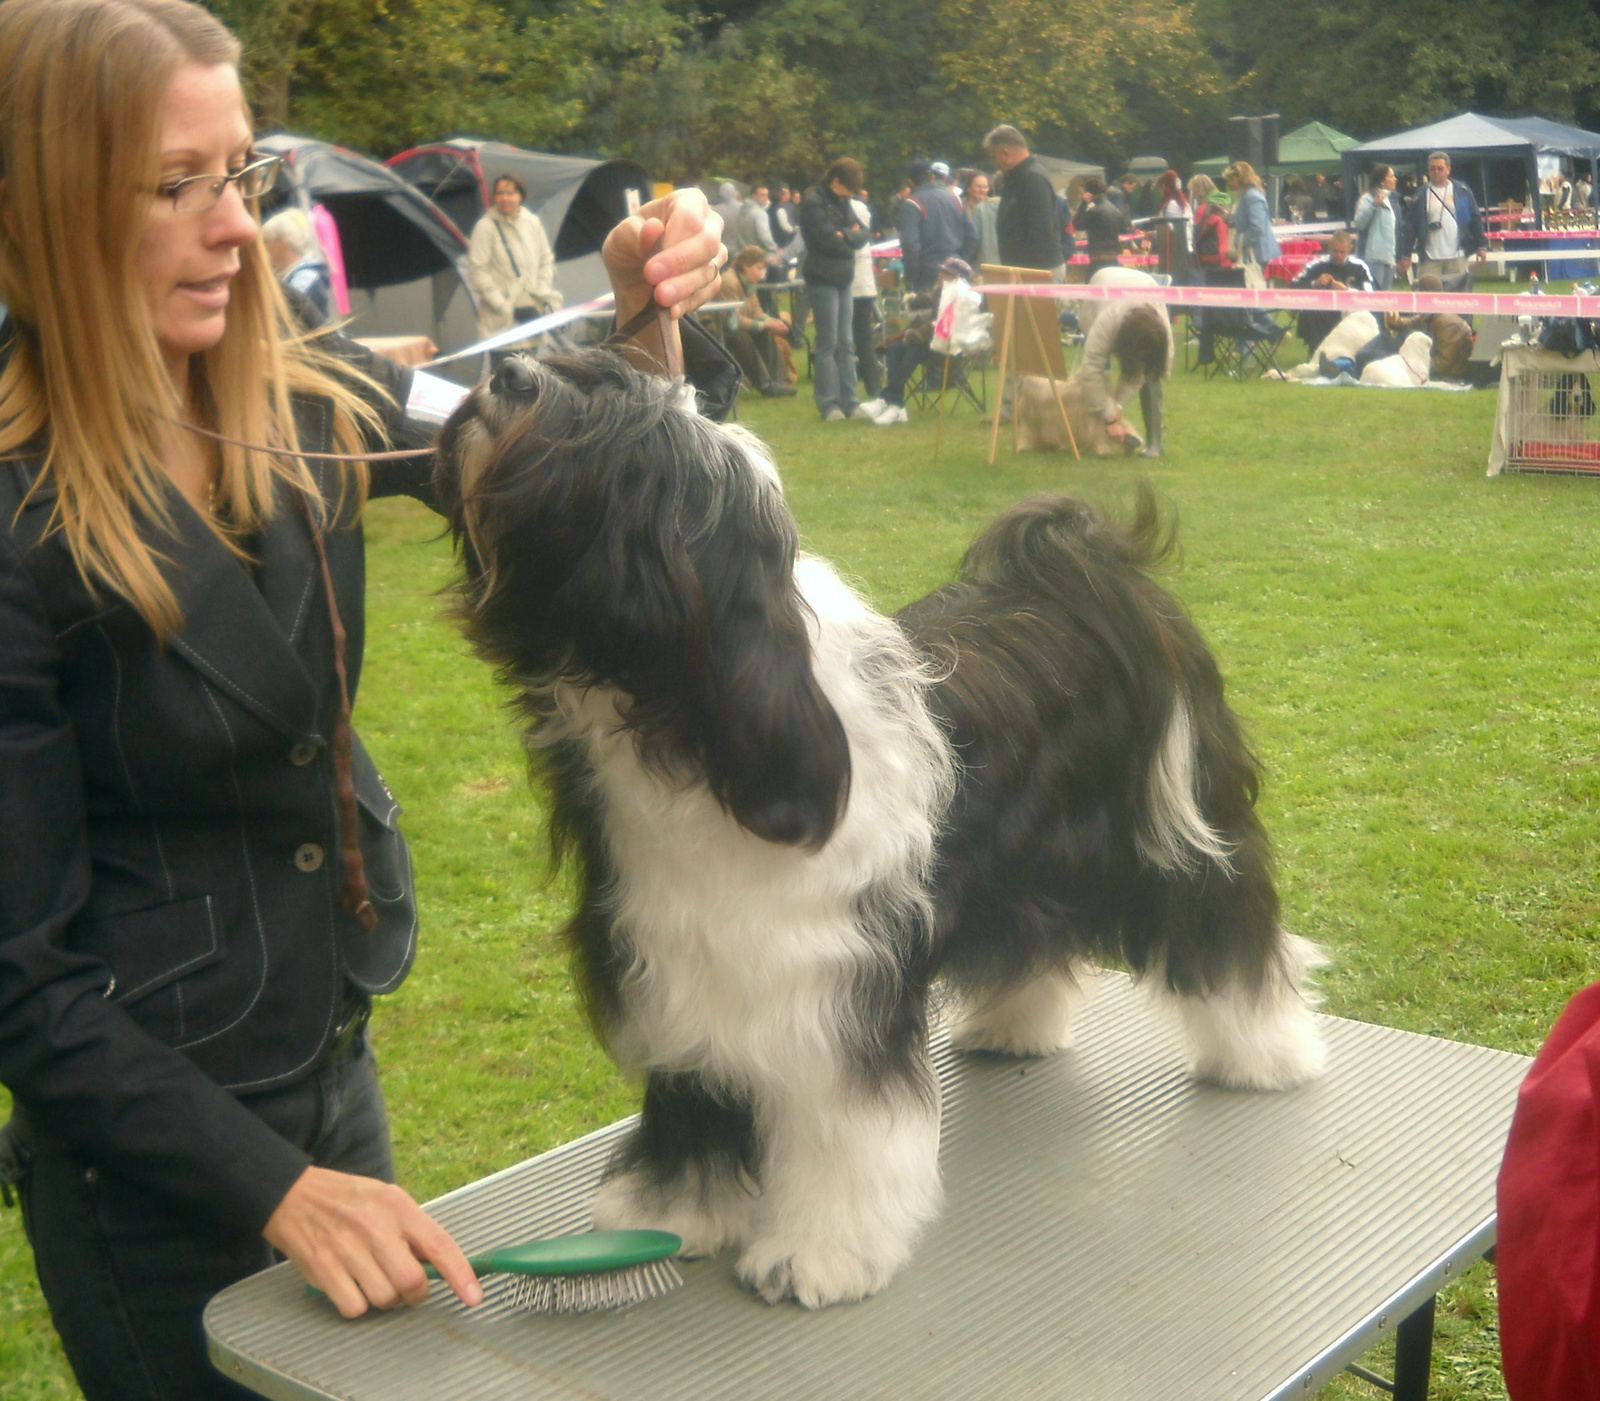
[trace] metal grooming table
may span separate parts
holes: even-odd
[[[1319,1083],[1285,1094],[1238,1094],[1188,1081],[1175,1028],[1123,975],[1100,974],[1073,1049],[1043,1062],[955,1054],[939,1040],[946,1209],[887,1292],[862,1304],[809,1313],[793,1305],[769,1307],[734,1284],[730,1256],[684,1264],[685,1288],[617,1315],[551,1318],[508,1311],[495,1284],[479,1310],[466,1311],[437,1283],[427,1306],[348,1322],[306,1295],[297,1272],[284,1264],[237,1284],[212,1300],[205,1319],[213,1360],[228,1374],[269,1398],[654,1401],[658,1398],[957,1399],[1048,1397],[1087,1401],[1246,1401],[1307,1396],[1387,1333],[1399,1329],[1397,1395],[1426,1396],[1435,1291],[1494,1244],[1495,1177],[1526,1057],[1326,1017],[1331,1069]],[[595,1182],[626,1124],[617,1124],[440,1198],[430,1208],[468,1251],[584,1228]]]

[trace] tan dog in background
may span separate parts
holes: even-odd
[[[1124,436],[1112,437],[1102,414],[1090,412],[1086,405],[1082,375],[1076,373],[1066,380],[1054,384],[1044,376],[1022,376],[1015,394],[1015,413],[1018,450],[1023,451],[1048,450],[1068,450],[1070,446],[1060,410],[1055,401],[1058,395],[1079,451],[1084,457],[1104,457],[1139,452],[1144,445],[1142,437],[1123,421]]]

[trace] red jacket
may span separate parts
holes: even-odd
[[[1226,217],[1216,205],[1206,201],[1196,207],[1194,231],[1196,262],[1202,266],[1226,267],[1231,265],[1228,253],[1229,227]]]
[[[1559,1018],[1520,1090],[1499,1179],[1497,1262],[1503,1368],[1511,1401],[1589,1401],[1600,1396],[1600,983],[1575,995]]]

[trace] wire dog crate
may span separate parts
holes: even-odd
[[[1591,386],[1591,375],[1583,369],[1561,370],[1543,367],[1523,369],[1511,383],[1504,434],[1507,449],[1506,468],[1523,472],[1578,473],[1600,475],[1600,403],[1596,397],[1600,380]]]

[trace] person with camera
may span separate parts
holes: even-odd
[[[1487,241],[1484,235],[1479,208],[1469,187],[1452,179],[1450,156],[1437,150],[1428,156],[1428,181],[1407,208],[1398,271],[1406,276],[1413,262],[1426,264],[1429,271],[1444,279],[1468,275],[1473,258],[1482,263],[1487,257]]]

